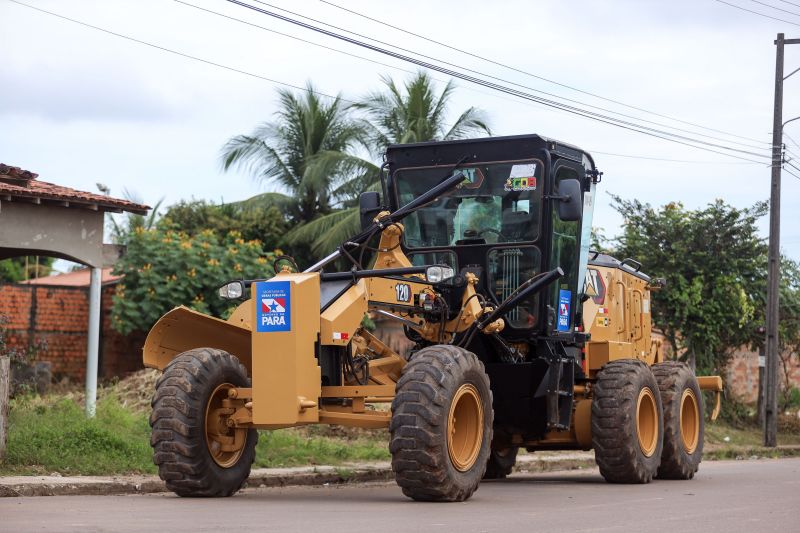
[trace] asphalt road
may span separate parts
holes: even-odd
[[[67,532],[117,531],[122,532],[232,531],[243,532],[277,531],[377,533],[413,531],[429,532],[518,531],[558,531],[715,532],[800,532],[800,459],[774,460],[704,462],[694,481],[657,481],[645,486],[607,485],[595,470],[523,475],[515,475],[505,481],[484,483],[471,499],[463,503],[443,504],[415,503],[405,498],[394,484],[386,483],[344,486],[249,489],[231,498],[210,500],[184,499],[165,494],[121,496],[79,496],[0,498],[0,532],[46,531]]]

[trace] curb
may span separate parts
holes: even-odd
[[[150,494],[170,492],[156,475],[108,476],[80,476],[66,477],[55,476],[20,476],[0,477],[0,497]],[[340,466],[315,466],[288,468],[268,468],[254,469],[243,488],[253,489],[258,488],[296,486],[316,486],[393,480],[394,476],[389,461],[369,463],[353,463]],[[515,469],[516,473],[532,473],[595,468],[594,452],[575,451],[571,452],[552,452],[520,453]],[[712,461],[721,459],[750,460],[800,456],[800,446],[791,445],[774,448],[752,447],[712,447],[704,455],[704,460]]]
[[[170,492],[158,476],[146,476],[137,475],[133,476],[16,476],[0,478],[0,497],[84,495],[109,495],[144,494]],[[254,469],[243,488],[251,488],[338,484],[352,482],[385,481],[393,479],[389,462],[346,465],[337,467],[327,466],[288,468]]]

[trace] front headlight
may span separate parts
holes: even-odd
[[[243,281],[233,281],[225,284],[218,289],[218,294],[220,298],[227,299],[239,299],[243,297],[245,288]]]
[[[427,268],[426,273],[426,277],[427,281],[433,283],[437,283],[450,278],[454,277],[455,273],[453,268],[444,266],[432,266]]]

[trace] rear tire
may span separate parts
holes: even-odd
[[[649,483],[655,475],[659,467],[663,443],[663,418],[661,400],[657,382],[650,368],[642,361],[631,359],[609,361],[598,374],[592,405],[592,439],[596,461],[605,480],[614,483]]]
[[[463,501],[470,497],[478,487],[485,471],[490,452],[493,422],[492,397],[488,378],[482,364],[473,353],[458,347],[446,345],[436,345],[420,349],[405,367],[396,387],[396,395],[392,404],[392,420],[390,426],[390,449],[396,480],[405,495],[415,500],[426,501]]]
[[[482,479],[503,479],[511,474],[515,465],[519,447],[509,447],[503,449],[495,450],[491,450],[485,473]]]
[[[258,435],[255,429],[229,429],[220,424],[208,429],[209,412],[218,407],[221,398],[227,398],[227,387],[251,387],[245,368],[236,357],[221,350],[202,348],[181,353],[167,365],[157,383],[154,397],[151,403],[153,409],[150,419],[152,429],[151,442],[154,452],[153,459],[159,470],[159,475],[168,488],[180,496],[195,497],[219,497],[230,496],[239,490],[248,478],[254,458]],[[244,438],[243,444],[236,450],[224,451],[218,442],[236,438],[237,430],[240,438]]]
[[[660,466],[656,477],[663,479],[692,479],[697,470],[702,459],[704,435],[704,422],[701,392],[694,372],[684,363],[675,360],[654,364],[652,368],[658,383],[664,412],[664,442]]]

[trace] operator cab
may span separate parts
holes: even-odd
[[[518,136],[390,146],[387,150],[387,191],[390,210],[397,209],[430,189],[459,169],[466,177],[460,186],[404,218],[403,250],[415,265],[444,264],[451,266],[458,272],[472,272],[481,279],[480,291],[495,305],[509,297],[522,283],[543,272],[560,267],[566,274],[546,291],[523,300],[507,316],[503,337],[512,340],[526,340],[539,335],[566,337],[573,335],[583,277],[585,273],[586,255],[581,245],[589,240],[585,227],[591,228],[591,196],[598,174],[590,156],[580,149],[535,135]]]

